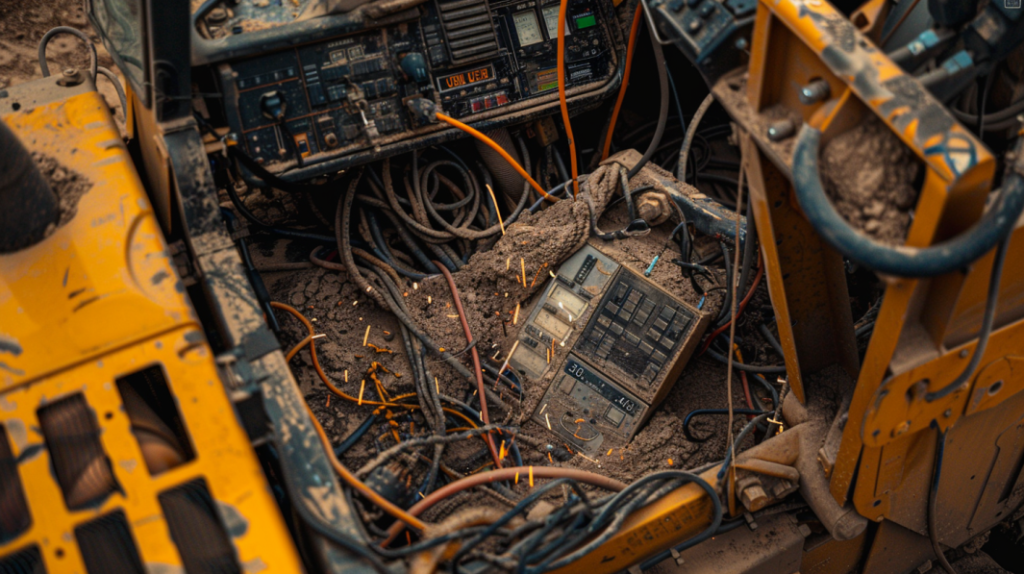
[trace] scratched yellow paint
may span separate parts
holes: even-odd
[[[74,536],[75,526],[118,509],[124,511],[144,565],[180,567],[182,559],[170,537],[157,497],[161,492],[201,477],[223,513],[241,517],[245,527],[230,530],[243,572],[302,572],[301,562],[244,430],[240,427],[195,314],[181,287],[163,238],[134,167],[105,105],[95,91],[2,117],[30,150],[49,155],[94,183],[78,204],[77,216],[41,243],[13,254],[0,255],[0,333],[6,346],[18,349],[0,354],[0,422],[6,429],[15,457],[26,455],[17,467],[33,521],[28,529],[0,547],[0,558],[36,544],[49,572],[86,572]],[[80,391],[102,427],[100,439],[122,492],[110,495],[96,508],[68,511],[39,430],[38,407]],[[114,380],[153,365],[162,365],[196,455],[193,460],[153,477],[148,473]]]

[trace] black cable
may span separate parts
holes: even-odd
[[[765,339],[781,359],[785,360],[785,354],[780,344],[764,323],[760,323],[757,328],[764,339]]]
[[[698,416],[713,415],[727,415],[730,411],[727,409],[696,409],[689,412],[683,420],[683,431],[686,438],[689,442],[698,443],[706,442],[710,437],[701,439],[694,436],[690,429],[690,424],[693,418]],[[733,409],[733,414],[748,415],[759,415],[766,412],[762,410],[740,409]]]
[[[750,365],[738,362],[734,359],[732,362],[734,368],[750,373],[769,374],[786,374],[786,366],[764,366]],[[724,364],[728,363],[728,359],[710,347],[704,352],[710,357]]]
[[[927,513],[927,522],[928,534],[934,554],[942,567],[949,574],[957,574],[951,565],[945,555],[938,540],[936,520],[937,508],[937,497],[944,454],[946,431],[938,431],[938,435],[932,479],[930,483]],[[937,430],[937,425],[934,420],[931,426]]]
[[[925,402],[932,402],[948,395],[968,382],[976,370],[985,351],[993,326],[1002,274],[1009,245],[1009,238],[1004,238],[997,247],[993,263],[982,326],[974,352],[969,363],[956,379],[938,391],[934,392],[928,392],[925,396]]]
[[[665,130],[669,114],[669,88],[667,76],[667,67],[662,47],[657,40],[654,31],[648,30],[654,54],[655,62],[658,72],[660,91],[660,107],[657,127],[650,143],[642,158],[630,170],[626,178],[631,179],[647,164],[659,146]]]

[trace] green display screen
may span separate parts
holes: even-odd
[[[591,27],[596,25],[596,15],[587,15],[578,18],[575,20],[576,24],[576,28],[579,30]]]

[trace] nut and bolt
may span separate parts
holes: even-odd
[[[767,136],[770,141],[779,142],[792,136],[795,131],[795,125],[793,121],[789,119],[783,119],[774,122],[769,125],[767,132]]]
[[[809,105],[817,103],[827,99],[830,95],[830,87],[827,81],[819,79],[811,82],[801,88],[799,92],[799,101],[805,105]]]
[[[82,76],[78,69],[74,68],[70,68],[63,70],[61,77],[57,82],[59,85],[67,87],[74,86],[81,84],[83,80]]]

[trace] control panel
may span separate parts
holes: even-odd
[[[557,100],[558,82],[556,52],[559,2],[550,0],[499,2],[484,0],[430,0],[420,6],[419,17],[404,22],[221,65],[220,74],[228,123],[246,152],[273,173],[420,136],[424,123],[411,102],[422,97],[432,101],[446,114],[467,121],[500,117],[509,106],[532,98]],[[611,0],[569,0],[566,23],[566,81],[568,88],[593,84],[595,88],[613,81],[616,60],[610,27],[615,23]]]
[[[745,55],[749,50],[750,35],[757,7],[757,0],[650,0],[649,5],[660,34],[667,40],[673,40],[676,45],[701,72],[710,86],[721,76],[744,64]]]
[[[541,381],[553,368],[552,381],[532,418],[584,452],[597,453],[603,448],[624,446],[672,387],[705,331],[710,318],[588,244],[563,263],[533,308],[518,336],[519,343],[508,364],[534,381]],[[562,346],[571,349],[564,361],[557,364],[553,359]]]

